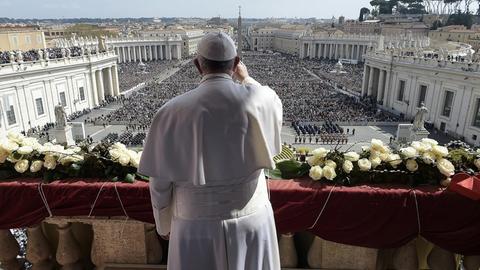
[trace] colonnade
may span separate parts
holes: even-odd
[[[303,58],[309,57],[310,58],[318,58],[339,59],[341,58],[355,60],[359,61],[363,61],[363,56],[366,52],[368,47],[367,45],[356,44],[344,43],[304,43],[303,48]]]
[[[384,106],[388,106],[387,105],[389,94],[389,90],[388,83],[390,80],[391,73],[390,71],[368,65],[364,65],[364,71],[362,89],[362,96],[370,96],[376,98],[377,104]]]
[[[96,106],[100,105],[108,96],[119,96],[120,94],[117,64],[109,67],[96,69],[91,71],[91,92],[92,90],[91,98],[92,103]]]
[[[177,44],[155,45],[150,44],[144,45],[132,45],[116,44],[112,44],[116,53],[118,56],[118,62],[121,63],[131,62],[146,61],[164,60],[181,59],[182,57],[181,51],[182,53],[181,45]]]

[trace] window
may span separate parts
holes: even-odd
[[[12,125],[16,124],[15,110],[13,104],[12,106],[11,104],[6,112],[7,119],[8,125]]]
[[[3,103],[8,126],[9,126],[13,125],[17,123],[15,113],[15,105],[14,107],[15,101],[15,96],[13,95],[3,96]]]
[[[425,85],[421,85],[419,91],[419,96],[418,100],[417,107],[421,107],[421,104],[426,102],[425,101],[427,88],[427,86]]]
[[[399,86],[397,100],[399,101],[403,101],[405,88],[405,82],[404,80],[400,80],[399,82]]]
[[[36,98],[35,101],[35,103],[37,111],[37,115],[40,116],[44,114],[44,110],[42,98]]]
[[[27,44],[31,44],[31,39],[30,35],[26,35],[28,36],[25,36],[25,43]]]
[[[446,91],[445,94],[444,105],[442,113],[443,116],[450,117],[451,112],[452,108],[453,102],[454,93],[451,91]]]
[[[85,100],[85,93],[84,88],[83,86],[79,88],[79,90],[80,100],[83,101]]]
[[[16,36],[12,36],[12,40],[13,46],[16,46],[14,47],[18,46],[18,37]]]
[[[60,92],[59,95],[60,100],[60,104],[64,107],[68,106],[67,105],[66,99],[65,92]]]
[[[476,127],[480,127],[480,98],[477,98],[476,101],[476,105],[474,113],[473,123],[472,125]]]

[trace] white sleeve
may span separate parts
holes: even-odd
[[[251,77],[249,77],[245,78],[242,82],[242,84],[247,85],[245,84],[250,84],[258,86],[261,86],[261,84],[256,81],[256,80]]]
[[[161,181],[154,178],[150,178],[150,184],[149,182],[153,214],[155,219],[156,229],[159,235],[167,235],[170,231],[172,217],[171,208],[171,200],[172,196],[173,186],[171,182]]]

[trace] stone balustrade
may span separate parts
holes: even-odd
[[[26,260],[31,263],[33,270],[63,269],[68,270],[87,269],[165,269],[166,260],[165,253],[168,243],[157,236],[154,225],[132,220],[128,220],[124,217],[112,218],[92,218],[72,217],[70,218],[48,218],[36,226],[27,229],[28,242],[26,249]],[[299,233],[279,235],[279,246],[282,269],[346,269],[350,270],[359,269],[397,269],[406,270],[415,269],[452,270],[457,269],[459,258],[463,259],[464,270],[480,270],[480,256],[459,256],[426,242],[423,238],[418,238],[399,248],[382,250],[344,245],[324,240],[306,232]],[[24,260],[18,258],[19,250],[19,245],[9,230],[0,230],[0,269],[11,270],[21,269]]]
[[[15,74],[21,72],[29,72],[33,70],[37,70],[59,68],[65,68],[66,65],[71,65],[82,64],[92,62],[100,61],[104,59],[110,59],[116,57],[115,51],[111,50],[110,51],[102,52],[94,54],[85,54],[81,56],[69,57],[50,59],[40,59],[36,61],[15,62],[11,63],[0,64],[0,75]]]

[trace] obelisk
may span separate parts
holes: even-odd
[[[242,42],[243,44],[242,35],[242,27],[241,10],[241,6],[239,6],[239,14],[238,21],[237,38],[237,44],[238,42],[237,50],[237,54],[240,59],[242,58]]]

